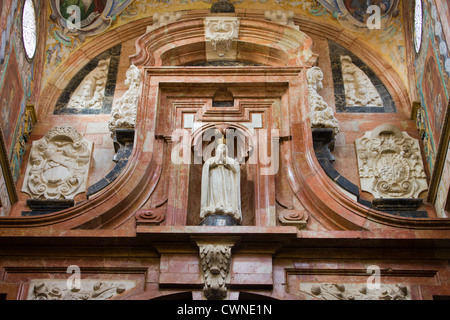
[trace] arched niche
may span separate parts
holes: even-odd
[[[252,226],[255,222],[255,191],[256,166],[250,159],[253,155],[253,151],[256,149],[257,139],[253,131],[241,124],[237,123],[219,123],[215,124],[207,124],[196,130],[192,135],[191,143],[192,149],[191,161],[189,179],[189,190],[187,219],[186,225],[199,225],[201,221],[199,214],[200,210],[201,186],[202,171],[204,163],[212,156],[215,156],[215,148],[219,140],[224,137],[226,138],[226,144],[228,148],[228,156],[237,160],[240,164],[240,184],[241,195],[242,225]]]

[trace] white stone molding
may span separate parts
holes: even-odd
[[[108,300],[124,293],[130,290],[136,286],[135,281],[129,280],[121,281],[99,280],[79,279],[79,287],[74,283],[70,283],[70,279],[68,280],[32,280],[30,283],[30,288],[28,293],[27,300]]]
[[[162,27],[174,22],[178,21],[182,18],[183,14],[180,12],[168,12],[166,13],[155,13],[153,16],[153,23],[152,25],[147,27],[147,33],[152,31],[160,27]]]
[[[357,153],[360,181],[362,190],[370,193],[376,198],[418,198],[420,194],[428,189],[428,187],[418,140],[412,138],[405,132],[390,124],[383,124],[370,132],[366,132],[364,136],[355,141]]]
[[[88,74],[71,96],[71,98],[67,106],[68,108],[87,109],[101,109],[103,105],[105,90],[107,82],[110,62],[110,59],[99,61],[98,66],[92,72]]]
[[[237,42],[239,34],[239,25],[240,21],[238,17],[218,16],[216,17],[209,17],[205,18],[205,34],[207,61],[220,59],[225,60],[236,60],[237,54]]]
[[[327,283],[323,284],[311,283],[300,283],[300,292],[321,300],[411,300],[410,288],[408,286],[401,284],[384,284],[377,288],[371,288],[366,284],[357,284]]]
[[[72,199],[78,194],[86,191],[86,187],[92,151],[93,143],[88,141],[72,127],[56,127],[51,130],[41,139],[33,142],[28,162],[24,181],[22,191],[29,194],[34,199]]]
[[[370,106],[381,107],[384,105],[380,95],[368,76],[358,67],[352,62],[352,58],[349,56],[341,56],[341,66],[346,98],[346,104],[348,107],[359,106]]]
[[[292,11],[272,10],[269,10],[265,11],[265,19],[269,21],[275,22],[280,24],[292,27],[298,30],[299,30],[299,26],[294,24],[294,12]]]
[[[330,128],[334,129],[334,134],[337,134],[339,131],[339,125],[333,111],[324,100],[322,96],[317,92],[323,88],[322,79],[323,81],[323,74],[322,70],[318,67],[313,67],[307,71],[307,78],[309,94],[310,115],[311,123],[312,128]]]
[[[114,104],[111,113],[112,117],[108,124],[108,127],[111,133],[111,136],[114,136],[114,130],[119,129],[135,129],[137,108],[140,95],[141,72],[136,66],[132,65],[127,71],[125,83],[129,88]]]

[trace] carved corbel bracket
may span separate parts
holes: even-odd
[[[227,285],[230,281],[232,248],[239,240],[239,238],[235,237],[223,239],[224,238],[203,238],[194,239],[199,248],[199,251],[203,276],[204,285],[203,292],[207,300],[222,300],[228,297],[228,290]]]

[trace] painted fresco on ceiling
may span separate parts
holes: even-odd
[[[390,6],[385,15],[391,17],[386,28],[379,30],[369,30],[365,27],[365,32],[357,33],[359,37],[389,62],[398,73],[405,83],[407,83],[407,73],[405,61],[405,50],[403,32],[403,24],[401,14],[393,16],[394,9],[398,0],[389,0]],[[124,4],[128,4],[122,12],[115,15],[114,19],[108,28],[111,30],[140,19],[150,17],[157,13],[191,10],[209,9],[214,0],[135,0],[130,3],[124,0],[108,0],[103,15],[112,17],[108,12],[108,6],[115,7],[120,2],[122,9]],[[292,11],[297,15],[310,17],[328,24],[335,24],[341,26],[338,16],[340,12],[347,11],[343,1],[327,1],[328,8],[316,0],[293,1],[289,0],[231,0],[237,9],[251,9]],[[73,53],[83,45],[95,39],[95,37],[89,37],[85,39],[82,33],[72,33],[63,29],[57,19],[48,21],[48,34],[46,48],[46,63],[43,80],[44,84]],[[334,5],[335,10],[331,10],[329,5]],[[339,7],[339,2],[343,5],[342,11]],[[92,28],[94,24],[87,27]]]
[[[109,28],[117,18],[134,0],[50,0],[52,12],[50,17],[54,25],[52,32],[55,36],[61,38],[62,43],[71,43],[74,36],[76,36],[83,42],[87,36],[94,36],[103,32]]]
[[[386,28],[390,23],[391,19],[399,14],[398,5],[400,0],[317,0],[328,10],[333,13],[333,14],[343,26],[352,31],[357,32],[361,32],[367,30],[367,21],[373,14],[373,12],[369,10],[371,6],[377,6],[380,8],[381,20],[380,19],[381,28]]]

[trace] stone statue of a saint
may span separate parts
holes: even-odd
[[[203,219],[209,216],[216,215],[226,215],[232,217],[235,221],[240,222],[242,217],[241,212],[240,185],[240,167],[239,162],[232,158],[228,157],[228,149],[226,145],[225,139],[222,138],[216,148],[215,155],[206,161],[203,167],[202,175],[201,196],[201,208],[200,217]]]

